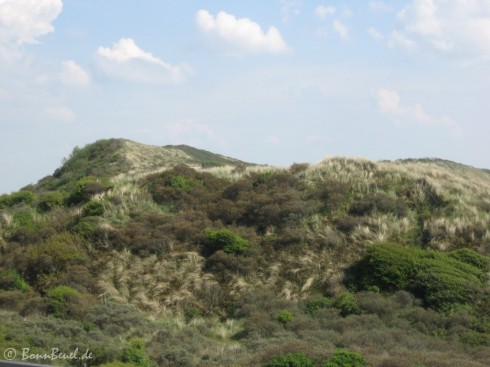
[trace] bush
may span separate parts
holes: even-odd
[[[246,240],[227,229],[223,229],[219,230],[211,230],[206,232],[207,242],[206,244],[208,249],[213,253],[217,251],[221,250],[226,253],[238,255],[245,253],[249,249],[250,245]]]
[[[29,284],[13,269],[8,269],[0,274],[0,289],[7,290],[19,290],[25,292],[29,290]]]
[[[92,200],[83,206],[82,211],[83,216],[87,217],[88,216],[101,216],[104,212],[104,206],[102,202],[97,200]]]
[[[310,314],[308,315],[313,315],[316,311],[321,309],[333,307],[334,300],[330,298],[324,297],[320,298],[311,300],[306,304],[305,309],[306,313]]]
[[[337,349],[332,356],[328,361],[324,363],[323,367],[361,367],[368,366],[367,362],[361,354],[353,352],[343,349]]]
[[[352,314],[359,314],[360,310],[358,305],[353,294],[349,292],[343,292],[334,300],[333,304],[335,308],[339,309],[341,316],[345,317]]]
[[[278,322],[284,326],[292,322],[294,318],[291,312],[287,310],[282,310],[277,314],[276,319]]]
[[[5,194],[0,196],[0,207],[11,207],[18,204],[23,203],[27,205],[31,204],[36,200],[36,196],[33,192],[29,191],[20,191],[10,194]]]
[[[134,339],[130,340],[129,345],[124,348],[121,355],[121,362],[129,363],[138,367],[148,367],[151,365],[151,361],[146,353],[144,340],[139,339]]]
[[[55,208],[62,206],[67,199],[67,195],[65,192],[59,191],[56,191],[49,193],[40,197],[39,201],[37,206],[40,211],[45,212],[49,211]]]
[[[74,205],[90,200],[95,194],[99,194],[104,192],[108,190],[112,187],[108,179],[104,178],[88,176],[78,180],[75,184],[75,186],[68,198],[66,200],[68,205]]]
[[[48,291],[47,294],[49,301],[48,312],[56,317],[63,318],[74,316],[74,311],[73,305],[77,303],[83,296],[76,290],[68,286],[58,286]]]
[[[289,354],[277,356],[267,362],[264,366],[267,367],[316,367],[313,361],[307,357],[302,353],[291,353]]]
[[[448,254],[438,251],[405,247],[387,243],[367,247],[367,256],[355,267],[355,282],[362,289],[368,289],[372,286],[376,286],[385,291],[407,290],[423,300],[424,305],[439,310],[450,310],[459,305],[467,304],[473,301],[478,293],[478,289],[482,289],[486,274],[484,270],[469,263],[458,260],[464,254],[464,259],[474,261],[481,259],[479,255],[470,250]],[[486,257],[481,257],[482,263]]]

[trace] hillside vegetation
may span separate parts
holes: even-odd
[[[486,366],[490,357],[490,172],[437,159],[373,162],[361,159],[329,158],[315,165],[295,164],[287,168],[254,165],[186,146],[153,147],[125,140],[103,140],[76,150],[53,175],[14,193],[0,197],[0,349],[29,347],[33,353],[47,353],[54,347],[67,352],[90,349],[95,357],[85,363],[95,366],[360,366],[399,367]]]

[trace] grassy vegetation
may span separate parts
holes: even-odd
[[[44,353],[54,346],[69,352],[76,347],[91,349],[95,357],[87,365],[120,366],[389,366],[485,366],[490,358],[490,296],[489,277],[490,233],[490,178],[488,172],[440,160],[373,162],[358,159],[332,158],[315,165],[296,164],[288,168],[243,165],[238,161],[186,146],[150,147],[124,140],[106,140],[74,151],[63,167],[38,184],[0,198],[0,349],[31,347],[33,352]]]

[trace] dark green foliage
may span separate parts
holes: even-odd
[[[349,292],[343,292],[336,297],[333,304],[335,308],[339,309],[341,316],[345,317],[349,315],[359,313],[359,308],[353,294]]]
[[[289,353],[291,354],[281,355],[275,357],[263,365],[266,367],[315,367],[315,363],[310,359],[306,357],[304,353]]]
[[[68,195],[63,191],[54,191],[44,195],[39,198],[38,205],[38,209],[43,212],[46,212],[58,207],[63,206],[67,199]]]
[[[313,299],[307,302],[305,306],[305,310],[308,314],[312,315],[318,310],[326,308],[333,307],[334,300],[330,298],[324,297],[321,298]]]
[[[12,207],[22,203],[26,205],[30,205],[36,200],[37,196],[33,192],[29,191],[20,191],[10,194],[5,194],[0,196],[0,207]]]
[[[363,367],[368,366],[367,362],[361,354],[353,352],[343,349],[337,349],[334,353],[332,357],[322,366],[327,367]]]
[[[118,150],[123,146],[123,140],[110,139],[108,140],[100,140],[94,143],[81,148],[75,147],[71,155],[61,168],[55,171],[53,176],[59,180],[60,184],[76,181],[85,176],[94,176],[98,177],[109,176],[116,174],[127,168],[122,157],[118,155]]]
[[[25,292],[29,290],[29,284],[17,273],[15,269],[8,269],[0,273],[0,289],[7,290],[19,290]]]
[[[152,364],[146,352],[145,344],[143,340],[139,339],[131,339],[128,344],[123,350],[121,356],[121,361],[127,363],[131,364],[138,367],[148,367]]]
[[[108,190],[112,187],[108,179],[100,177],[95,177],[89,176],[78,180],[75,184],[74,187],[66,201],[68,205],[80,204],[81,203],[86,202],[91,199],[93,195],[102,193]]]
[[[82,212],[83,216],[99,216],[103,215],[104,211],[104,204],[100,201],[96,200],[92,200],[85,204],[82,208]]]
[[[477,289],[482,286],[482,282],[486,276],[486,272],[472,264],[458,260],[457,257],[485,260],[470,250],[454,255],[431,250],[423,250],[386,243],[367,247],[366,257],[358,264],[355,270],[355,282],[359,287],[366,289],[371,286],[377,286],[381,289],[387,291],[406,290],[421,298],[426,306],[441,310],[449,310],[460,305],[466,304],[475,300],[477,295]]]
[[[64,318],[68,317],[73,316],[75,311],[73,306],[81,300],[82,296],[78,291],[70,287],[66,286],[59,286],[55,288],[48,291],[47,295],[49,299],[49,307],[48,309],[49,313],[59,318]]]
[[[487,256],[483,256],[467,248],[455,250],[449,253],[449,256],[456,259],[460,261],[471,265],[485,272],[489,270],[490,262],[490,258]]]
[[[233,232],[227,229],[221,229],[219,230],[210,230],[206,232],[206,248],[210,250],[213,253],[217,251],[221,250],[226,253],[238,255],[244,254],[248,250],[250,246],[248,242],[244,239]]]

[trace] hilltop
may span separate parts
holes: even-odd
[[[59,169],[36,184],[0,198],[0,315],[5,322],[0,327],[0,347],[30,346],[40,353],[52,345],[68,348],[74,344],[94,350],[98,358],[91,365],[148,367],[153,363],[162,366],[238,366],[287,366],[289,362],[302,366],[338,366],[335,360],[356,361],[355,366],[484,366],[490,357],[490,172],[439,159],[381,161],[335,157],[313,165],[298,163],[286,168],[256,165],[186,146],[153,147],[121,139],[103,140],[74,151]]]

